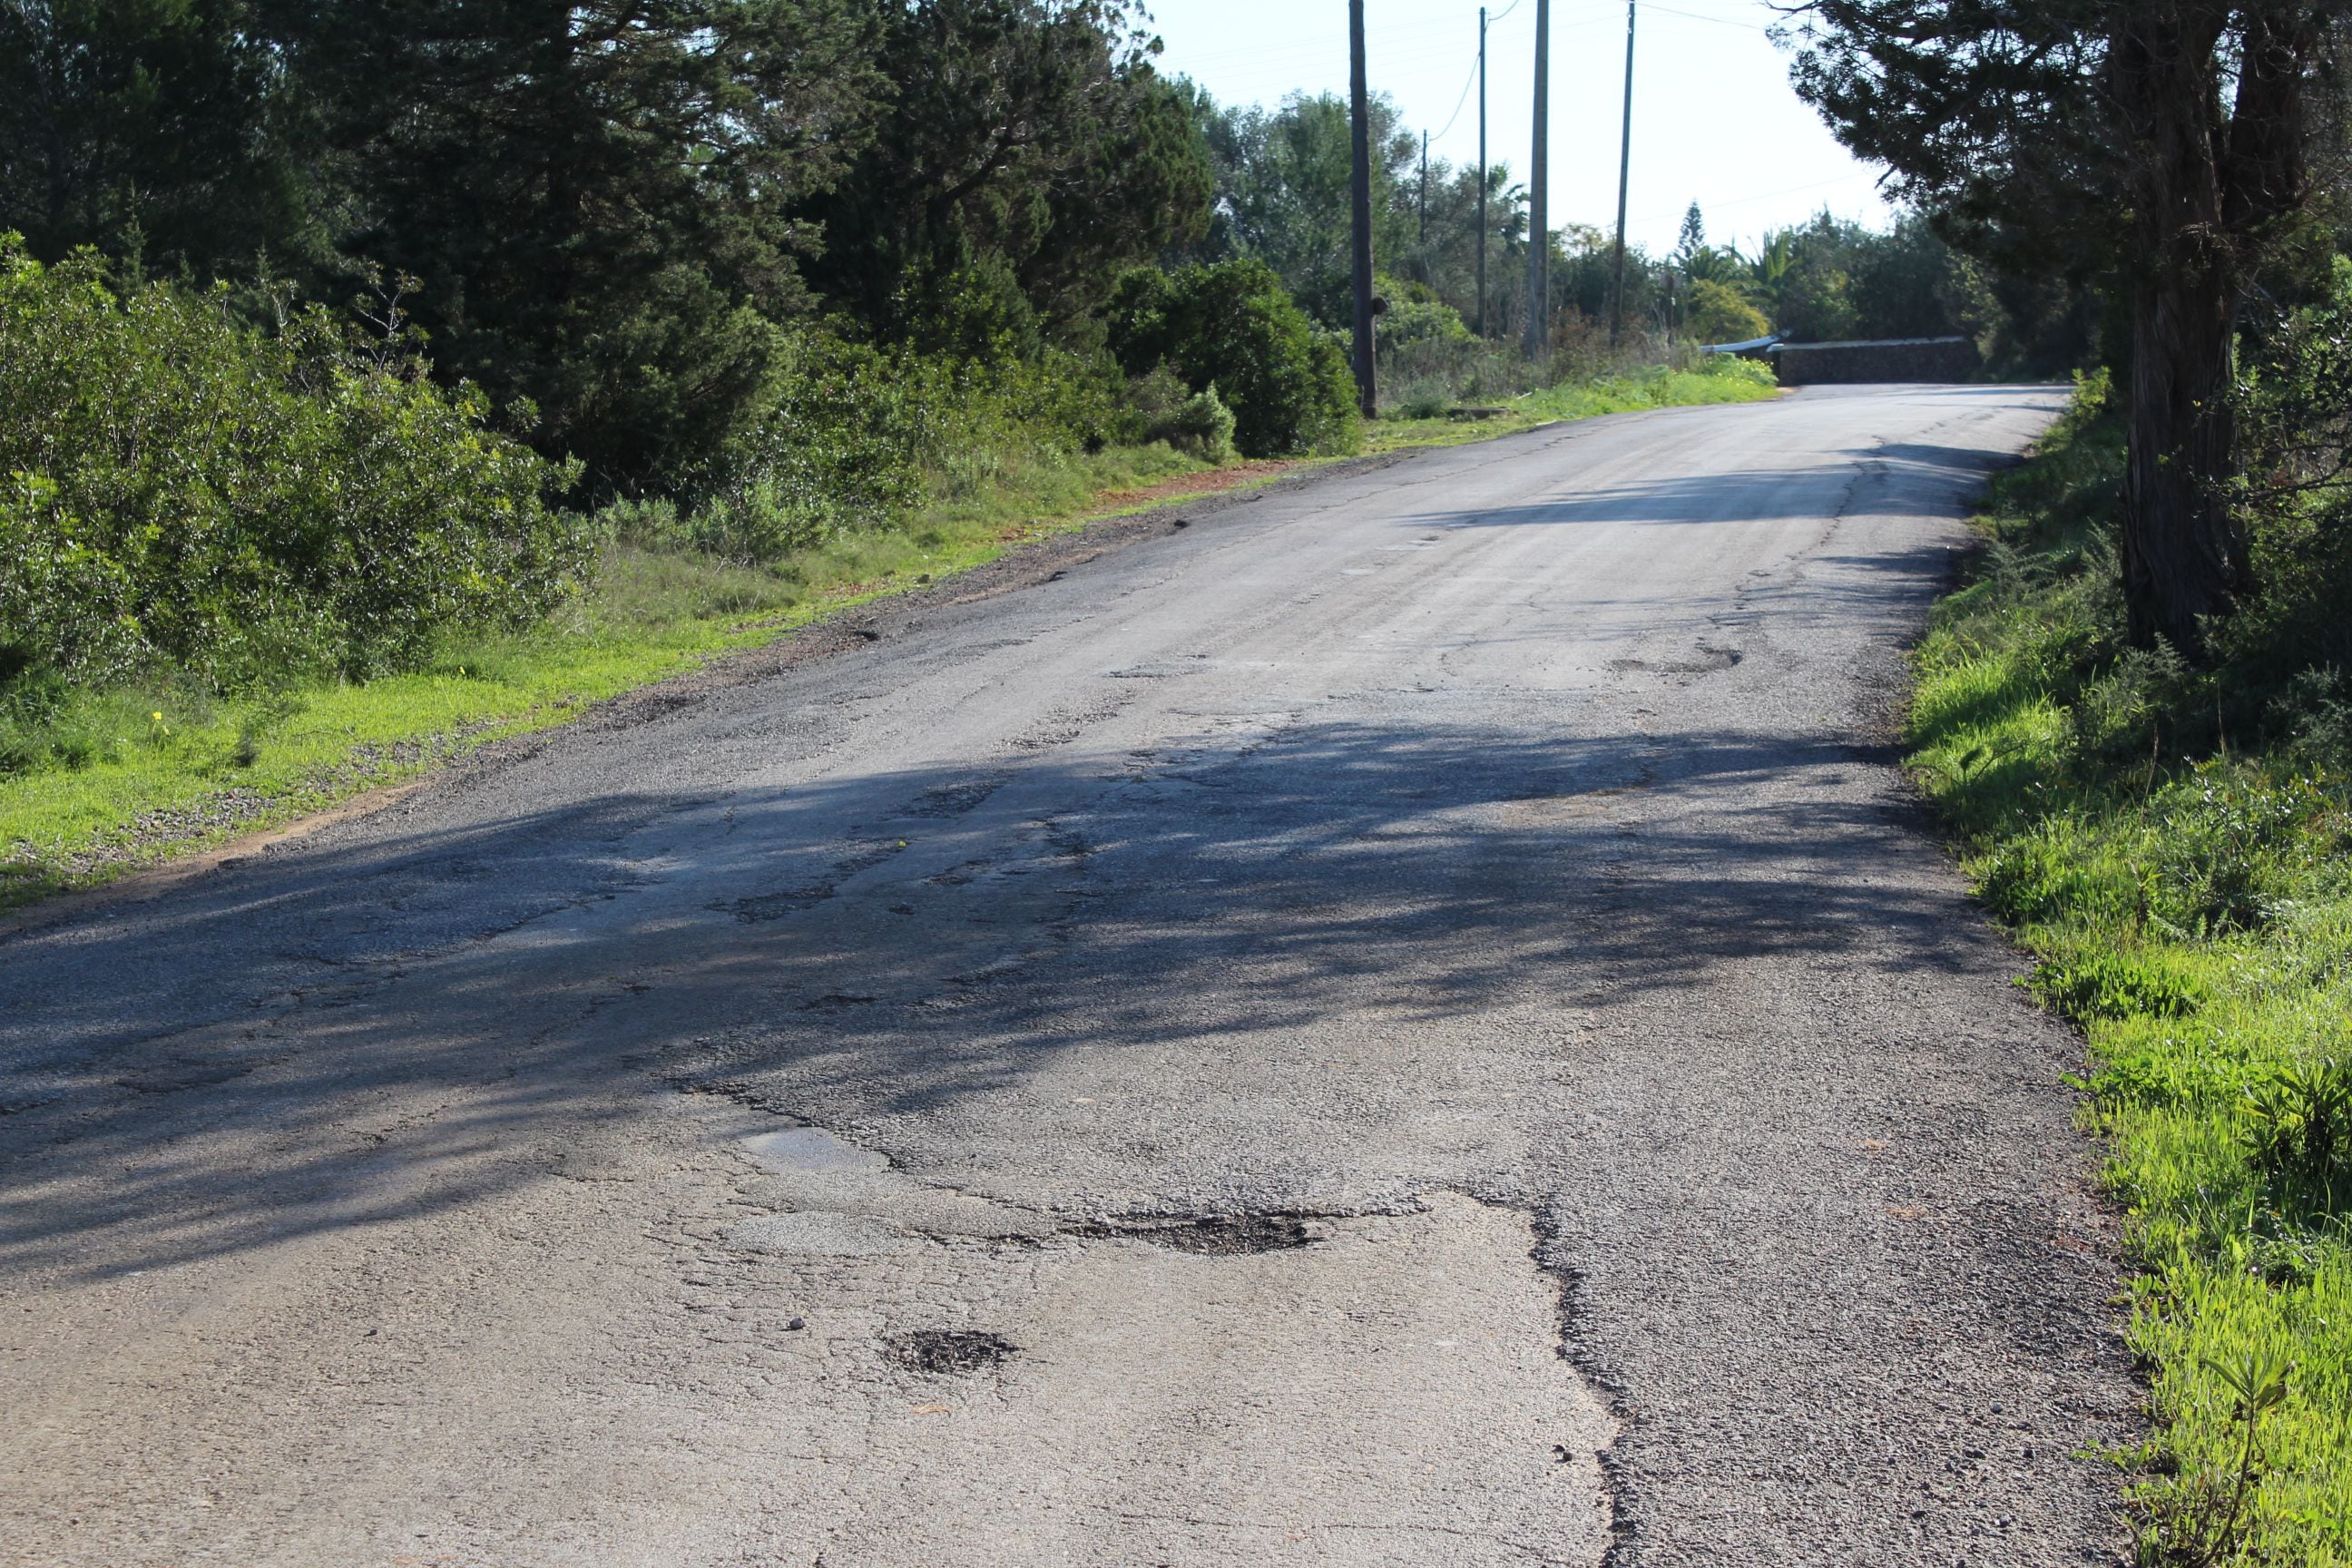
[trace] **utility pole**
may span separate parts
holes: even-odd
[[[1424,129],[1422,137],[1419,196],[1419,241],[1425,247],[1427,238],[1428,153],[1429,134]]]
[[[1368,419],[1377,414],[1373,327],[1372,248],[1367,71],[1364,25],[1364,0],[1349,0],[1351,72],[1353,353],[1360,411]]]
[[[1530,163],[1529,205],[1530,213],[1528,289],[1525,344],[1529,359],[1541,359],[1549,348],[1549,327],[1548,205],[1545,195],[1548,177],[1549,23],[1550,0],[1538,0],[1534,68],[1533,139]]]
[[[1476,332],[1483,342],[1486,336],[1486,257],[1489,225],[1487,203],[1487,146],[1486,50],[1487,9],[1482,5],[1479,14],[1478,86],[1478,235],[1476,257]]]
[[[1633,81],[1636,0],[1627,0],[1627,37],[1621,151],[1620,189],[1617,206],[1611,331],[1612,349],[1617,345],[1622,331],[1626,251],[1627,192],[1630,170],[1631,110]]]

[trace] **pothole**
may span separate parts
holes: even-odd
[[[898,812],[898,816],[909,818],[943,819],[958,816],[973,810],[992,796],[1006,782],[1001,777],[990,777],[966,782],[936,785],[922,792]]]
[[[887,1170],[889,1163],[887,1156],[842,1139],[826,1131],[813,1127],[796,1127],[742,1139],[740,1145],[748,1156],[761,1167],[779,1174],[862,1173]]]
[[[1276,1252],[1311,1246],[1323,1238],[1321,1229],[1299,1214],[1253,1214],[1181,1217],[1140,1217],[1107,1220],[1071,1228],[1065,1233],[1090,1239],[1111,1238],[1133,1239],[1171,1250],[1201,1255],[1223,1256]]]
[[[779,919],[822,902],[835,896],[835,889],[833,883],[819,883],[770,894],[745,898],[710,907],[730,911],[740,923],[754,923]]]
[[[1020,1348],[996,1333],[979,1331],[959,1330],[928,1330],[891,1336],[882,1342],[885,1356],[908,1370],[936,1375],[966,1374],[1001,1363],[1016,1353]]]
[[[1608,668],[1622,673],[1643,672],[1668,675],[1702,675],[1720,672],[1734,668],[1743,660],[1745,655],[1738,649],[1714,647],[1702,644],[1696,648],[1695,657],[1673,660],[1650,660],[1636,658],[1615,658],[1608,661]]]

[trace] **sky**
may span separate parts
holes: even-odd
[[[1788,83],[1789,57],[1766,37],[1776,15],[1765,0],[1638,0],[1628,237],[1658,255],[1673,248],[1687,205],[1699,202],[1710,241],[1750,246],[1762,230],[1799,222],[1822,209],[1884,227],[1892,213],[1876,188],[1878,166],[1859,162],[1840,146]],[[1163,73],[1190,75],[1222,103],[1276,105],[1289,92],[1348,91],[1347,0],[1147,0],[1164,48]],[[1614,227],[1627,12],[1622,0],[1552,0],[1549,222]],[[1368,69],[1371,89],[1391,94],[1412,129],[1431,133],[1431,158],[1475,165],[1477,158],[1476,51],[1478,0],[1366,0]],[[1489,0],[1488,155],[1523,179],[1530,152],[1535,0]]]

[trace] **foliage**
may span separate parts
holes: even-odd
[[[870,133],[867,103],[880,89],[865,10],[851,0],[594,0],[568,7],[501,0],[455,7],[425,0],[311,0],[279,11],[292,91],[317,107],[325,166],[336,184],[341,251],[422,279],[421,316],[439,374],[478,383],[496,404],[534,407],[542,450],[580,455],[598,491],[670,488],[742,432],[773,369],[773,323],[807,303],[798,270],[817,237],[799,210],[838,178]]]
[[[1195,89],[1192,99],[1212,153],[1216,180],[1216,219],[1208,257],[1250,256],[1267,266],[1307,312],[1328,326],[1341,328],[1351,322],[1351,134],[1349,104],[1337,94],[1291,94],[1276,109],[1222,110]],[[1418,147],[1391,99],[1377,94],[1369,101],[1376,258],[1403,255],[1412,231],[1412,220],[1399,200]]]
[[[927,351],[978,354],[994,345],[964,329],[950,298],[977,282],[995,298],[988,315],[1000,321],[1027,316],[1058,328],[1099,305],[1119,271],[1198,237],[1207,226],[1212,188],[1209,163],[1184,97],[1151,70],[1150,43],[1134,31],[1127,0],[926,0],[883,8],[873,63],[890,86],[887,105],[846,176],[808,208],[825,231],[827,251],[812,274],[826,294],[886,335],[910,339]]]
[[[1195,393],[1163,363],[1135,381],[1129,395],[1141,440],[1164,442],[1176,450],[1216,464],[1229,461],[1234,454],[1235,417],[1219,396],[1213,384]]]
[[[102,242],[170,272],[206,268],[230,258],[248,266],[265,251],[306,258],[319,253],[322,238],[310,209],[314,192],[297,147],[298,114],[277,90],[278,66],[252,0],[7,0],[0,5],[0,230],[19,230],[35,256],[60,258],[80,244]]]
[[[1731,285],[1700,278],[1690,282],[1681,317],[1680,328],[1686,340],[1701,343],[1743,342],[1767,336],[1771,330],[1765,317]]]
[[[2301,679],[2332,689],[2339,672],[2352,669],[2352,622],[2343,612],[2352,598],[2352,258],[2337,257],[2315,300],[2271,314],[2250,337],[2234,397],[2246,446],[2246,472],[2234,489],[2248,524],[2253,591],[2238,616],[2214,637],[2217,656],[2255,695],[2283,689]]]
[[[2108,530],[2122,461],[2120,425],[2096,376],[2031,463],[1996,480],[1991,542],[1976,581],[1945,601],[1921,649],[1910,730],[1920,777],[1957,830],[1982,899],[2038,956],[2034,990],[2086,1032],[2092,1114],[2112,1144],[2107,1179],[2128,1212],[2133,1347],[2151,1369],[2156,1438],[2127,1456],[2145,1563],[2352,1564],[2352,1247],[2345,1156],[2352,1142],[2352,785],[2342,753],[2315,754],[2308,736],[2327,733],[2325,690],[2248,670],[2200,670],[2130,648]]]
[[[1475,341],[1458,310],[1443,301],[1428,285],[1376,276],[1374,291],[1386,305],[1377,322],[1377,342],[1399,348],[1420,343],[1470,343]]]
[[[1121,278],[1108,311],[1111,349],[1129,374],[1141,375],[1164,363],[1197,392],[1213,384],[1234,415],[1236,446],[1250,458],[1345,449],[1355,441],[1354,391],[1344,352],[1293,303],[1273,269],[1255,260],[1241,259],[1166,272],[1139,268]]]
[[[436,628],[521,625],[568,592],[582,559],[572,529],[541,500],[565,473],[489,429],[479,393],[439,391],[400,343],[353,344],[320,311],[293,315],[274,337],[241,328],[215,296],[154,284],[115,294],[93,256],[44,268],[13,237],[0,243],[0,680],[22,696],[45,674],[83,682],[119,678],[161,658],[226,689],[289,671],[356,675],[410,662]]]

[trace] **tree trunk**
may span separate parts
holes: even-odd
[[[2222,493],[2222,482],[2236,470],[2236,429],[2229,400],[2236,319],[2236,288],[2225,274],[2183,257],[2186,266],[2163,268],[2136,289],[2128,443],[2121,543],[2124,585],[2133,640],[2145,647],[2160,638],[2190,658],[2202,653],[2201,618],[2227,614],[2249,580],[2246,539]],[[2174,253],[2197,246],[2174,237]]]
[[[2226,139],[2216,53],[2230,7],[2201,0],[2123,6],[2108,55],[2110,100],[2129,152],[2137,247],[2129,438],[2121,532],[2122,572],[2132,637],[2144,647],[2160,638],[2193,658],[2202,652],[2201,618],[2228,613],[2248,581],[2247,546],[2222,492],[2236,466],[2236,428],[2230,404],[2239,286],[2224,216]]]

